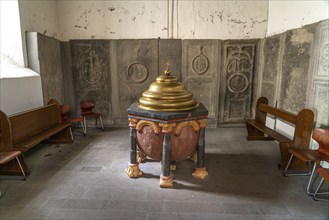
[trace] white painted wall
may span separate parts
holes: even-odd
[[[287,30],[292,29],[299,28],[305,25],[317,22],[321,20],[328,19],[329,1],[327,0],[311,0],[307,1],[269,1],[269,5],[268,24],[267,37],[276,34],[281,33]]]
[[[168,1],[57,1],[58,10],[58,16],[60,27],[59,39],[66,41],[70,39],[120,39],[159,38],[208,39],[229,39],[260,38],[265,37],[267,26],[267,17],[268,1],[193,1],[172,0]]]
[[[267,27],[268,1],[178,1],[177,35],[174,37],[185,39],[236,39],[257,38],[261,38],[265,37]]]
[[[167,1],[58,1],[58,15],[60,27],[60,31],[59,38],[66,41],[70,39],[127,39],[150,38],[167,38]]]
[[[41,84],[41,80],[40,76],[28,76],[30,77],[12,78],[4,78],[0,79],[0,109],[8,115],[12,114],[37,107],[43,105],[42,91]],[[26,69],[22,71],[30,71]]]

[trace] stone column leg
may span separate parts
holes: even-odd
[[[164,133],[163,147],[162,152],[161,170],[160,183],[160,187],[163,188],[171,188],[173,187],[173,183],[172,178],[170,174],[171,153],[171,142],[170,144],[171,135],[173,128],[176,124],[174,123],[168,124],[158,123],[160,124],[158,125],[162,127],[162,133]]]
[[[200,131],[197,149],[197,159],[196,168],[194,172],[191,174],[195,177],[201,179],[203,179],[208,176],[208,172],[206,171],[205,162],[205,133],[206,121],[204,118],[203,120],[199,120],[200,124]]]
[[[137,120],[135,119],[129,119],[130,123],[129,125],[130,127],[130,141],[131,145],[130,156],[130,163],[128,164],[129,166],[125,171],[127,175],[131,178],[135,178],[140,176],[142,175],[142,171],[139,169],[137,160],[136,159],[137,154],[136,139],[136,128]]]

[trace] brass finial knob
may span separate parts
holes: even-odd
[[[167,67],[165,71],[164,70],[164,75],[169,76],[171,73],[170,68],[169,70],[170,64],[167,64]]]

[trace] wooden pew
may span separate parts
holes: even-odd
[[[62,123],[60,110],[58,105],[54,104],[49,104],[49,105],[33,109],[12,115],[8,116],[0,110],[0,152],[15,150],[18,150],[24,153],[34,146],[45,140],[47,140],[53,143],[64,143],[68,144],[73,143],[72,132],[71,133],[70,123]],[[0,167],[0,174],[5,175],[19,175],[22,171],[14,160],[12,163],[8,163]],[[19,157],[26,174],[30,174],[25,161],[23,155]]]
[[[293,147],[296,148],[305,149],[309,148],[310,141],[314,122],[314,114],[312,110],[308,109],[303,109],[299,111],[297,115],[268,105],[268,99],[265,97],[260,97],[257,101],[256,108],[255,119],[251,120],[245,120],[248,134],[246,138],[250,141],[263,140],[275,140],[279,142],[280,150],[281,154],[282,166],[285,167],[289,160],[290,156],[288,149]],[[274,116],[275,118],[287,123],[295,127],[294,135],[292,140],[281,134],[275,130],[266,126],[266,118],[268,114]],[[301,167],[299,168],[306,166],[297,161],[291,166],[296,168]]]

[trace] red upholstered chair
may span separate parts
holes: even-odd
[[[82,100],[81,102],[80,100],[81,115],[84,119],[85,120],[89,118],[95,118],[95,124],[97,128],[97,120],[99,117],[100,121],[102,130],[104,131],[103,121],[102,120],[102,115],[99,113],[94,112],[91,110],[95,107],[95,103],[93,101],[89,100]],[[85,126],[87,125],[86,123]]]
[[[312,183],[314,174],[316,173],[317,164],[321,162],[321,161],[325,161],[329,162],[329,130],[320,128],[315,128],[312,135],[313,139],[319,144],[319,148],[314,150],[312,149],[299,149],[293,148],[289,149],[291,156],[287,165],[284,172],[284,176],[299,175],[309,175],[311,174],[308,184],[307,188],[307,192],[310,196],[311,195],[315,194],[310,191],[310,190]],[[292,160],[294,157],[305,162],[309,164],[309,170],[305,173],[294,173],[288,172],[288,170]]]
[[[3,165],[8,162],[12,160],[16,159],[17,162],[21,170],[23,177],[24,181],[26,179],[26,175],[22,166],[20,162],[18,157],[23,154],[22,153],[22,152],[17,150],[13,150],[11,151],[6,151],[0,152],[0,165]]]
[[[70,105],[66,104],[62,104],[64,105],[60,105],[61,115],[62,122],[68,122],[76,124],[80,124],[81,126],[83,135],[86,136],[86,129],[85,118],[81,117],[70,118],[69,115],[71,109]]]
[[[329,169],[327,168],[320,167],[318,168],[317,169],[318,174],[322,177],[318,186],[314,194],[314,200],[323,201],[329,201],[329,199],[328,199],[317,197],[319,194],[329,194],[329,192],[325,192],[319,193],[319,189],[320,189],[324,181],[326,181],[329,185]]]

